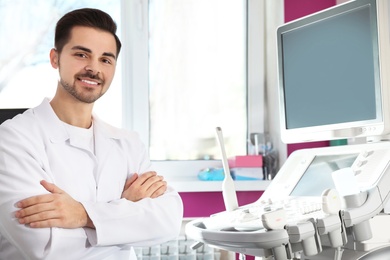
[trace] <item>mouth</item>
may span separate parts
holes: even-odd
[[[95,87],[100,85],[103,83],[99,80],[90,79],[80,78],[76,78],[80,81],[86,85],[91,87]]]
[[[95,85],[99,85],[100,83],[94,81],[83,79],[79,79],[80,81],[86,83],[86,84]]]

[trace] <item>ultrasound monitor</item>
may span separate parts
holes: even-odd
[[[390,9],[389,0],[357,0],[348,2],[282,25],[277,29],[280,111],[282,141],[286,143],[295,143],[361,137],[386,136],[390,131],[390,58],[389,17]]]
[[[321,196],[322,192],[327,189],[331,188],[335,189],[336,188],[332,178],[332,172],[348,167],[352,167],[353,164],[358,156],[358,153],[351,154],[337,154],[323,155],[315,156],[312,161],[302,175],[302,176],[290,194],[290,196]]]

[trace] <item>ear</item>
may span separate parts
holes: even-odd
[[[58,51],[54,48],[52,48],[50,52],[50,62],[53,68],[57,69],[58,68],[59,58]]]

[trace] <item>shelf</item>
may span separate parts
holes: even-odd
[[[203,181],[199,180],[196,176],[173,176],[167,179],[170,186],[172,186],[176,191],[181,192],[209,192],[222,191],[221,186],[222,188],[222,181]],[[236,191],[263,191],[267,188],[271,181],[264,181],[260,180],[258,181],[251,180],[249,181],[235,181],[235,185]]]
[[[163,175],[168,184],[174,188],[177,192],[209,192],[222,191],[222,181],[200,181],[197,177],[199,170],[211,167],[222,167],[221,162],[217,160],[213,160],[209,161],[153,161],[154,168],[159,174]],[[235,186],[237,191],[264,191],[270,183],[270,181],[264,181],[260,180],[256,181],[243,181],[235,181]]]

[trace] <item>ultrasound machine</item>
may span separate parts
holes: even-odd
[[[353,0],[282,25],[277,30],[281,132],[282,141],[288,144],[324,140],[361,140],[353,144],[297,150],[290,155],[261,197],[256,202],[214,214],[210,216],[193,220],[186,225],[186,235],[199,242],[193,248],[202,244],[267,260],[301,259],[306,260],[355,260],[390,259],[390,233],[381,230],[390,230],[390,218],[387,205],[390,197],[390,35],[390,0]],[[377,237],[384,234],[389,236],[381,240]]]

